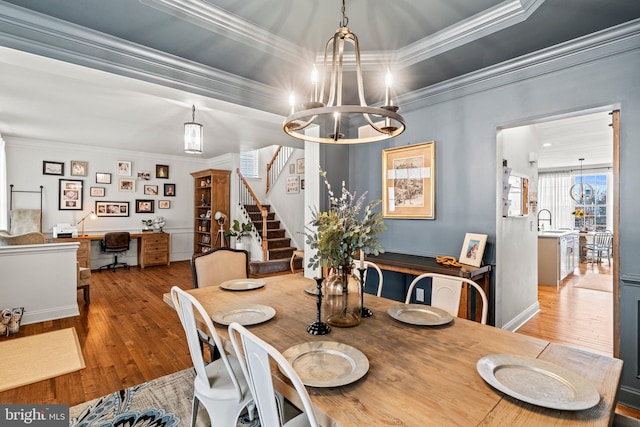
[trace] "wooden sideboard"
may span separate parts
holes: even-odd
[[[465,278],[472,280],[482,287],[486,295],[489,302],[489,313],[492,314],[492,300],[490,292],[490,281],[491,265],[476,267],[464,264],[460,267],[449,266],[437,263],[435,258],[413,255],[389,252],[384,252],[377,256],[367,255],[364,260],[375,263],[383,270],[398,272],[417,276],[426,273],[436,273]],[[476,291],[469,286],[465,286],[466,291],[462,293],[461,299],[460,310],[458,316],[463,318],[470,319],[474,316],[472,316],[471,297]],[[476,322],[480,320],[482,308],[481,306],[482,302],[480,298],[475,298],[475,318]]]
[[[145,233],[131,233],[129,238],[138,240],[138,264],[142,269],[148,266],[163,265],[170,265],[170,233],[163,233],[147,232]],[[57,238],[53,239],[53,243],[68,242],[79,242],[80,246],[77,253],[77,259],[81,267],[91,268],[91,241],[95,240],[98,241],[103,239],[104,235],[86,235],[73,238]]]

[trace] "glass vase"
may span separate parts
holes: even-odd
[[[323,318],[324,322],[332,326],[339,327],[351,327],[356,326],[360,323],[361,311],[362,311],[360,294],[362,290],[358,279],[351,274],[351,266],[347,267],[339,267],[338,271],[333,270],[325,280],[323,294]]]

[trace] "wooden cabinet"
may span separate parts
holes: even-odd
[[[167,233],[149,233],[147,234],[143,234],[139,237],[138,246],[138,262],[141,268],[145,268],[146,266],[161,265],[170,265],[170,235]]]
[[[224,241],[223,237],[218,235],[218,224],[213,218],[216,212],[220,211],[229,218],[230,212],[230,171],[211,169],[191,173],[194,179],[194,253],[208,252],[214,247],[228,246]]]
[[[91,240],[82,238],[53,238],[53,243],[78,242],[79,246],[77,253],[77,260],[80,267],[91,268],[91,253],[90,249],[91,245]]]

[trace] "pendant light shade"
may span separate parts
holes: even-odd
[[[192,154],[202,154],[203,150],[203,128],[202,124],[195,122],[195,105],[192,108],[192,121],[184,123],[184,149],[185,153]]]

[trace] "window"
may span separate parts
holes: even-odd
[[[251,151],[241,152],[240,155],[240,170],[242,174],[245,178],[259,178],[258,167],[258,153],[256,149]]]
[[[575,215],[575,228],[585,228],[591,231],[603,231],[609,228],[607,225],[607,199],[609,174],[590,174],[592,175],[574,176],[575,184],[579,186],[582,181],[584,184],[584,197],[581,203],[576,203],[575,210],[584,210],[584,218]]]

